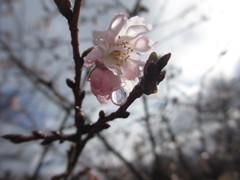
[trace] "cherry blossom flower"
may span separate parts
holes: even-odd
[[[142,74],[143,67],[145,62],[141,60],[140,55],[151,51],[153,42],[147,37],[142,35],[151,30],[153,27],[145,22],[144,18],[137,16],[128,19],[126,15],[122,14],[117,14],[113,19],[107,31],[98,31],[93,33],[93,42],[95,45],[94,49],[86,56],[84,58],[84,65],[87,67],[102,64],[100,69],[98,65],[91,74],[90,79],[92,90],[95,95],[101,103],[106,103],[111,97],[111,93],[117,90],[122,87],[126,86],[127,83],[131,81],[135,82]],[[101,78],[101,85],[97,86],[97,82],[96,79]],[[108,87],[103,87],[103,84]],[[110,77],[106,77],[108,74]],[[137,83],[131,83],[135,85]],[[103,65],[105,68],[103,69]],[[106,84],[110,83],[110,85]]]

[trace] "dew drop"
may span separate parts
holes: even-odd
[[[114,104],[120,106],[124,104],[126,102],[127,98],[127,92],[122,88],[118,90],[113,92],[112,95],[111,99]]]

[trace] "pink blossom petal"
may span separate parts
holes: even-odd
[[[100,67],[97,66],[92,72],[90,76],[91,89],[93,93],[98,99],[100,103],[103,103],[106,99],[106,101],[110,99],[111,95],[112,92],[117,90],[121,88],[121,81],[119,77],[119,76],[114,75],[110,70],[105,67],[102,66]]]
[[[128,28],[126,32],[127,36],[134,37],[136,37],[144,33],[149,31],[147,27],[143,25],[135,25],[128,27]]]
[[[126,15],[123,14],[119,14],[115,16],[110,25],[108,31],[109,29],[110,34],[109,35],[110,37],[108,38],[113,39],[116,37],[126,24],[128,19]]]
[[[152,30],[152,25],[147,23],[146,22],[144,18],[143,17],[135,16],[131,18],[128,20],[128,26],[140,25],[141,27],[141,25],[146,27],[148,31]]]
[[[93,32],[93,43],[98,46],[102,48],[103,49],[105,49],[109,47],[105,45],[107,44],[106,43],[108,34],[107,32],[97,31],[95,32]]]
[[[133,17],[128,20],[127,28],[128,27],[126,30],[126,35],[132,37],[136,37],[142,34],[151,30],[152,29],[152,25],[148,24],[145,22],[144,18],[137,16],[135,16]]]
[[[96,97],[101,104],[107,104],[109,101],[111,97],[108,95],[104,96],[98,95],[96,95]]]
[[[141,53],[145,53],[151,50],[152,48],[152,44],[153,44],[151,40],[147,37],[146,36],[142,36],[138,38],[135,40],[135,42],[133,46],[134,51]]]
[[[100,48],[96,47],[89,53],[88,54],[88,55],[84,57],[84,65],[87,67],[94,65],[95,63],[101,61],[102,57],[103,57],[104,53]]]
[[[141,61],[137,61],[135,60],[129,59],[127,62],[122,65],[121,69],[123,73],[123,75],[126,79],[130,80],[134,80],[135,78],[139,77],[140,73],[141,73],[140,69],[140,65],[143,63]]]

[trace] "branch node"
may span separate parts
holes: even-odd
[[[102,109],[99,113],[99,117],[101,117],[98,119],[103,119],[105,117],[105,113]]]
[[[66,83],[68,86],[69,87],[72,89],[74,89],[74,85],[75,85],[73,81],[67,78],[66,81]]]
[[[102,129],[107,129],[111,126],[107,123],[104,123],[102,126]]]
[[[121,118],[126,118],[131,114],[129,112],[125,111],[120,114]]]
[[[45,136],[42,131],[32,131],[32,135],[33,133],[34,137],[39,138],[44,138]]]

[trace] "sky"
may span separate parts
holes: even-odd
[[[162,45],[160,40],[157,46],[157,49],[161,52],[165,52],[170,51],[172,54],[171,63],[181,68],[182,72],[179,82],[185,84],[186,86],[197,85],[202,76],[213,66],[215,66],[211,74],[216,74],[220,73],[229,77],[234,74],[236,64],[239,60],[240,30],[240,24],[238,23],[240,15],[239,6],[240,8],[240,2],[236,0],[227,1],[223,0],[213,1],[215,0],[205,1],[192,1],[183,0],[179,1],[170,1],[167,6],[164,17],[167,19],[171,18],[172,14],[187,7],[193,8],[193,10],[169,29],[168,27],[163,33],[176,31],[174,29],[181,29],[186,21],[190,22],[197,22],[203,16],[206,20],[200,23],[195,27],[184,32],[168,42]]]
[[[147,22],[153,24],[153,30],[148,34],[156,43],[154,47],[158,54],[162,55],[171,52],[172,56],[169,64],[177,67],[181,69],[181,73],[178,77],[176,82],[185,92],[193,93],[197,91],[199,87],[199,83],[202,77],[211,69],[208,77],[213,77],[219,74],[228,78],[233,76],[236,72],[236,65],[239,60],[239,55],[238,48],[240,44],[240,24],[238,23],[240,15],[239,6],[240,8],[240,2],[237,0],[195,0],[191,1],[187,0],[180,0],[176,1],[172,0],[164,1],[153,0],[149,1],[143,1],[144,5],[149,8],[149,13],[142,13],[141,15],[145,18]],[[93,30],[106,30],[110,22],[112,17],[116,14],[116,10],[107,12],[106,16],[99,17],[98,26],[87,26],[82,28],[82,33],[84,36],[91,37],[89,30],[90,27]],[[123,4],[128,2],[128,7],[135,5],[127,1],[122,1]],[[87,46],[89,46],[89,42],[87,45],[82,45],[83,49]]]

